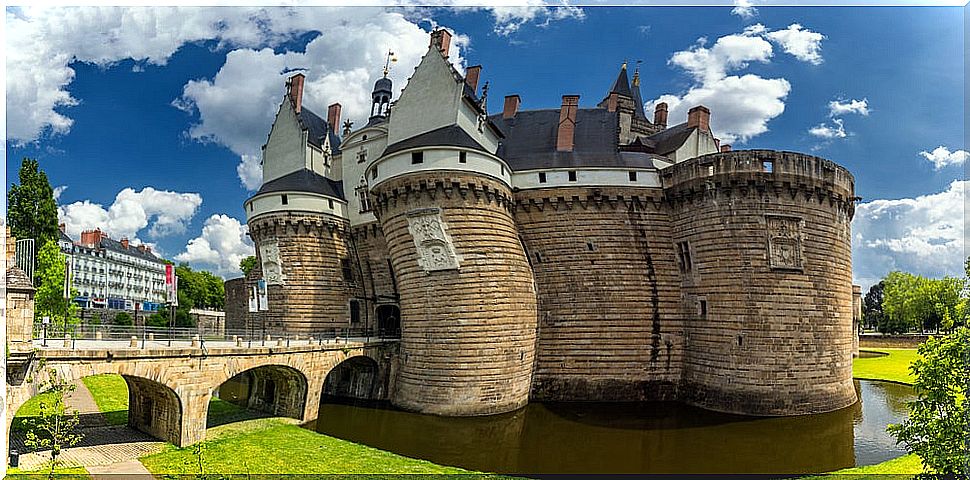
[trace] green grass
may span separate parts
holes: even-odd
[[[43,468],[29,471],[24,471],[17,468],[8,469],[7,476],[3,480],[32,480],[42,478],[46,479],[48,471],[49,465]],[[55,477],[59,480],[86,480],[90,479],[88,472],[82,467],[57,467],[55,470]]]
[[[52,402],[54,397],[52,392],[46,392],[34,396],[22,405],[16,412],[10,428],[14,432],[25,432],[27,429],[27,425],[31,417],[37,417],[40,413],[40,403],[43,401],[48,402]]]
[[[225,474],[280,474],[291,473],[312,474],[437,474],[474,473],[457,468],[437,465],[430,462],[410,458],[316,433],[280,419],[251,420],[261,427],[254,430],[243,428],[238,424],[227,425],[210,440],[201,443],[204,471]],[[181,474],[199,473],[196,447],[181,448],[169,447],[164,451],[140,459],[149,471],[163,478],[172,478]]]
[[[128,416],[128,393],[127,384],[121,376],[116,374],[105,374],[86,377],[82,378],[83,384],[87,387],[107,422],[112,425],[122,425],[127,424]]]
[[[913,383],[914,379],[909,368],[910,364],[917,359],[918,355],[915,349],[884,348],[868,349],[864,351],[886,353],[886,356],[866,358],[856,358],[853,363],[853,377],[861,379],[886,380],[909,384]]]

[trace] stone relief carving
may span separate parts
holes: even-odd
[[[437,208],[430,208],[412,211],[407,213],[408,229],[412,236],[419,256],[418,263],[427,272],[433,271],[459,269],[461,258],[455,250],[452,240],[446,231],[447,227],[441,217],[441,210]]]
[[[765,217],[768,236],[769,264],[772,269],[790,269],[801,270],[803,266],[802,231],[802,219],[797,217],[779,216],[769,216]]]
[[[259,243],[259,250],[263,275],[268,285],[284,285],[285,277],[282,270],[279,248],[277,240],[270,240]]]

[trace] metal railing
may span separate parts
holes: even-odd
[[[244,329],[230,329],[214,331],[198,327],[176,327],[126,326],[110,324],[79,324],[62,327],[51,324],[34,324],[33,339],[44,347],[91,348],[91,342],[128,342],[128,347],[139,348],[173,346],[184,347],[186,343],[193,347],[205,349],[206,345],[222,347],[248,347],[311,345],[320,345],[338,343],[365,342],[400,339],[400,330],[343,327],[335,328],[326,328],[311,332],[302,331],[296,332],[283,328],[264,328],[260,326]]]

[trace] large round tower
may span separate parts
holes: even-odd
[[[756,415],[787,415],[825,412],[851,405],[857,400],[852,381],[852,304],[850,223],[854,210],[853,177],[847,170],[825,159],[797,153],[754,150],[711,154],[681,162],[663,170],[662,177],[673,224],[673,237],[688,315],[685,332],[686,353],[680,396],[686,401],[709,409]]]
[[[511,214],[512,200],[510,172],[503,160],[470,144],[463,146],[421,146],[421,137],[389,148],[367,171],[376,214],[384,232],[400,293],[402,328],[400,368],[392,403],[406,409],[441,415],[483,415],[511,411],[527,404],[530,389],[536,336],[536,301],[533,277]]]

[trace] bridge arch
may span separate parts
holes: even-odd
[[[330,369],[325,378],[323,386],[323,396],[335,398],[372,400],[376,398],[380,389],[379,375],[380,369],[377,361],[366,355],[348,357]]]
[[[264,364],[252,367],[235,374],[213,387],[212,395],[224,401],[249,410],[276,416],[290,417],[303,420],[308,398],[309,384],[308,377],[300,370],[292,366],[279,364]]]

